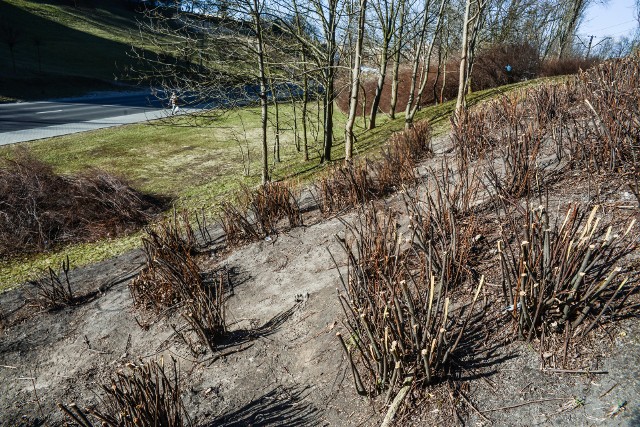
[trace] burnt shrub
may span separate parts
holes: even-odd
[[[94,240],[126,234],[143,226],[154,215],[162,210],[166,200],[143,194],[133,189],[122,179],[100,170],[92,170],[77,176],[64,176],[57,173],[49,166],[23,150],[13,159],[0,160],[0,256],[5,257],[48,250],[59,244]]]
[[[165,363],[163,359],[159,361],[152,360],[148,362],[128,363],[126,369],[113,372],[110,384],[105,384],[101,386],[104,396],[99,407],[92,407],[83,409],[73,402],[67,406],[58,402],[58,407],[73,424],[85,427],[99,425],[111,427],[164,426],[182,427],[193,425],[185,410],[181,395],[181,390],[178,378],[179,373],[176,361],[172,358],[170,363]],[[173,365],[171,370],[166,369],[166,365]]]

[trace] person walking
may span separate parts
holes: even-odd
[[[171,114],[174,115],[178,112],[179,108],[178,105],[178,98],[175,92],[172,92],[170,99]]]

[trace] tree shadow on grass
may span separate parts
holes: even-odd
[[[242,407],[232,412],[219,417],[207,423],[204,427],[229,427],[262,426],[308,427],[321,425],[317,419],[318,411],[314,405],[305,401],[308,394],[308,387],[303,388],[299,387],[288,388],[283,386],[278,386],[260,397],[252,400]]]

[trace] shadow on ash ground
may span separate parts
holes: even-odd
[[[61,425],[62,417],[55,404],[75,402],[83,406],[99,403],[99,384],[106,384],[111,373],[134,361],[173,356],[178,360],[185,404],[197,426],[378,426],[386,410],[380,401],[359,397],[355,392],[346,359],[335,337],[343,315],[335,293],[340,281],[327,250],[345,259],[333,235],[344,232],[344,227],[336,217],[295,229],[273,238],[237,249],[220,259],[212,253],[205,266],[227,265],[235,277],[235,294],[229,299],[228,316],[233,337],[222,351],[232,353],[209,364],[209,353],[197,360],[175,332],[184,326],[178,315],[167,318],[144,316],[133,307],[127,285],[144,259],[139,251],[70,273],[73,284],[84,291],[101,290],[93,300],[76,307],[24,316],[27,285],[0,295],[0,310],[4,322],[0,344],[0,425]],[[463,371],[457,380],[467,384],[466,396],[481,413],[469,409],[464,420],[439,414],[439,404],[426,399],[412,416],[402,418],[401,425],[482,425],[515,426],[547,425],[568,426],[640,426],[640,326],[636,319],[627,319],[604,341],[609,356],[593,359],[591,369],[609,372],[597,375],[541,372],[538,352],[524,343],[505,344],[481,354],[472,370]],[[150,323],[147,331],[138,323]],[[352,212],[343,218],[354,219]]]

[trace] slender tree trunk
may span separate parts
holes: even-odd
[[[316,96],[316,124],[315,128],[317,129],[316,135],[314,139],[318,142],[318,138],[321,128],[321,122],[324,127],[324,119],[325,109],[321,107],[321,103],[324,108],[325,102],[325,97]],[[321,119],[321,111],[322,113],[322,122]],[[324,138],[323,141],[324,143]]]
[[[270,79],[270,87],[272,100],[274,108],[275,122],[275,129],[274,152],[274,162],[277,163],[281,162],[280,155],[280,133],[279,110],[279,103],[277,97],[276,89],[274,84],[273,79]]]
[[[307,73],[306,62],[306,56],[303,50],[302,56],[303,64],[303,93],[301,119],[302,130],[303,146],[303,155],[304,161],[309,161],[308,142],[308,132],[307,128],[309,95],[309,85]]]
[[[412,121],[410,115],[411,110],[414,101],[418,75],[418,71],[420,64],[420,54],[423,48],[425,35],[428,21],[428,11],[430,4],[430,0],[425,0],[424,9],[424,14],[416,48],[415,52],[415,56],[412,69],[410,89],[409,91],[407,104],[405,110],[405,128],[407,129],[412,127]]]
[[[304,161],[309,161],[308,146],[308,134],[307,125],[308,103],[309,99],[308,90],[308,79],[305,72],[303,79],[303,101],[301,117],[302,130],[303,142],[303,149]]]
[[[392,83],[390,99],[390,108],[389,117],[394,120],[396,116],[396,109],[398,97],[399,75],[399,69],[400,51],[395,55],[392,77]]]
[[[399,69],[402,50],[404,31],[405,8],[406,2],[402,0],[400,5],[401,9],[400,11],[398,32],[394,54],[394,64],[392,78],[392,82],[390,102],[390,118],[395,119],[396,108],[398,96],[399,78]]]
[[[417,95],[417,99],[410,111],[409,115],[405,118],[405,122],[411,122],[412,124],[416,113],[421,103],[421,99],[427,84],[433,50],[435,44],[435,40],[439,32],[444,12],[444,8],[447,0],[442,0],[438,13],[436,25],[426,57],[425,71],[423,75],[420,87]]]
[[[334,84],[335,76],[336,36],[337,18],[336,14],[337,0],[329,0],[329,14],[325,31],[327,38],[327,57],[324,65],[326,68],[324,72],[325,76],[324,117],[324,126],[323,133],[324,135],[323,154],[320,162],[330,162],[333,140],[333,116],[335,92]]]
[[[264,43],[261,25],[260,12],[260,8],[257,0],[253,0],[254,14],[254,20],[257,43],[258,67],[259,74],[260,88],[261,120],[261,129],[262,133],[261,137],[262,147],[262,185],[266,184],[270,180],[269,173],[268,150],[267,131],[268,115],[267,83],[265,65]]]
[[[381,61],[377,83],[376,90],[372,103],[370,114],[370,118],[369,125],[368,129],[374,129],[376,126],[376,119],[383,90],[385,82],[386,77],[386,73],[388,62],[388,56],[389,42],[383,44],[382,48],[381,57]]]
[[[447,62],[448,56],[449,55],[445,54],[443,69],[443,75],[442,84],[439,97],[440,103],[444,103],[444,94],[446,87]]]
[[[457,100],[455,114],[457,120],[466,104],[465,95],[470,87],[470,77],[473,66],[476,42],[482,22],[484,10],[488,0],[467,0],[463,25],[462,49],[459,76],[459,83]],[[471,12],[471,1],[475,1],[476,7],[473,16],[470,16]],[[473,28],[469,32],[469,26],[473,24]]]
[[[298,100],[296,96],[290,88],[289,88],[291,107],[292,105],[293,119],[293,129],[294,143],[297,152],[301,152],[301,147],[299,131],[298,116],[297,117],[298,111],[297,102]]]
[[[458,91],[455,113],[456,120],[458,119],[461,112],[464,107],[465,85],[467,76],[466,74],[468,66],[467,64],[468,54],[468,37],[469,19],[472,0],[466,0],[465,11],[463,21],[463,30],[461,46],[461,57],[459,70]]]
[[[438,82],[442,73],[441,74],[442,66],[442,35],[441,33],[439,39],[438,58],[438,62],[436,74],[434,81],[432,90],[433,94],[433,98],[436,105],[441,102],[438,98],[437,93]],[[447,77],[444,75],[443,79]]]
[[[563,26],[561,29],[559,40],[559,44],[558,59],[562,59],[564,57],[567,50],[571,45],[573,35],[575,31],[578,20],[584,11],[587,2],[584,0],[575,0],[571,2],[571,8],[568,16],[563,17]]]
[[[365,18],[366,14],[367,0],[360,0],[360,6],[358,22],[358,30],[352,70],[351,83],[351,89],[348,118],[345,127],[345,161],[351,161],[353,153],[353,147],[355,140],[353,130],[357,113],[358,99],[358,95],[360,84],[360,73],[362,50],[364,35]]]
[[[302,79],[303,77],[302,88],[303,91],[302,96],[301,120],[303,147],[303,157],[304,161],[309,161],[308,144],[308,139],[307,120],[309,96],[309,88],[307,70],[307,62],[306,47],[302,46],[300,53],[302,64]],[[301,22],[301,16],[296,1],[293,1],[293,4],[295,16],[295,23],[296,25],[295,30],[298,36],[304,37],[304,33]]]
[[[331,155],[333,139],[333,109],[334,91],[333,62],[332,60],[330,64],[331,69],[328,73],[324,99],[323,98],[324,121],[324,126],[323,133],[324,137],[323,146],[323,153],[321,162],[331,162]]]
[[[360,89],[362,96],[362,107],[361,111],[363,123],[365,128],[367,128],[367,115],[366,111],[367,99],[367,95],[365,86],[362,84],[362,80],[360,80]]]

